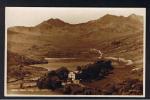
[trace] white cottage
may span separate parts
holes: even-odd
[[[71,81],[75,84],[79,84],[79,80],[76,80],[76,72],[71,72],[68,74],[68,78],[72,80]]]
[[[76,76],[74,72],[70,72],[68,75],[68,78],[72,80],[75,80],[75,76]]]

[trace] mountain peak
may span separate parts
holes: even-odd
[[[52,18],[46,21],[46,22],[50,24],[55,24],[53,25],[58,24],[65,24],[65,22],[57,18],[56,19]]]
[[[142,24],[143,20],[143,17],[135,14],[132,14],[128,16],[128,18],[133,20],[140,21]]]
[[[139,17],[139,16],[135,14],[132,14],[127,17],[130,18],[135,19]]]
[[[50,18],[52,19],[48,19],[47,22],[51,23],[52,22],[63,22],[63,21],[57,18]]]
[[[116,20],[120,17],[119,16],[108,14],[105,15],[101,17],[97,20],[95,20],[99,22],[100,21],[102,23],[108,23]]]
[[[102,17],[103,18],[107,18],[118,17],[115,15],[107,14]]]
[[[57,18],[52,18],[50,19],[49,19],[45,21],[38,25],[38,26],[42,27],[40,26],[52,26],[61,27],[68,24],[68,23],[65,22]]]
[[[103,16],[99,19],[102,20],[110,20],[118,18],[118,16],[109,14],[107,14]]]

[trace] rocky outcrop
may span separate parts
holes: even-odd
[[[20,65],[18,64],[30,65],[37,64],[48,63],[48,61],[45,61],[47,60],[40,58],[42,59],[32,59],[27,57],[23,55],[19,55],[19,54],[8,51],[7,53],[7,57],[8,65]]]
[[[118,90],[118,94],[127,95],[142,95],[143,93],[143,82],[137,79],[128,79],[126,80],[125,80],[121,83],[117,85],[119,86],[115,88]]]
[[[116,95],[114,94],[119,95],[142,95],[143,93],[143,82],[141,80],[135,79],[128,79],[124,80],[124,81],[117,84],[106,84],[106,85],[102,91],[103,94],[106,95],[111,95],[113,94]]]

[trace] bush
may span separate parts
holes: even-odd
[[[42,76],[42,77],[38,79],[37,84],[38,88],[41,89],[50,89],[54,90],[63,86],[61,85],[62,81],[62,80],[66,80],[68,77],[68,73],[69,73],[68,69],[64,68],[66,67],[61,67],[63,68],[60,68],[56,70],[50,71],[46,74]]]

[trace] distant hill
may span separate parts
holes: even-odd
[[[143,32],[143,18],[144,17],[133,14],[127,17],[121,16],[117,16],[108,14],[98,19],[89,21],[85,23],[75,24],[70,24],[63,21],[59,19],[50,19],[39,24],[33,27],[16,26],[8,28],[7,32],[8,36],[8,50],[11,52],[26,56],[26,57],[34,59],[46,57],[81,57],[83,53],[83,52],[87,51],[91,48],[101,49],[103,51],[107,54],[108,49],[105,49],[110,45],[114,45],[110,43],[114,41],[114,40],[118,40],[123,37],[128,37],[133,36],[137,37],[138,34],[142,34]],[[103,47],[107,46],[104,44],[108,45],[106,48]],[[129,48],[125,48],[123,49],[127,49]],[[111,42],[106,42],[109,41]]]

